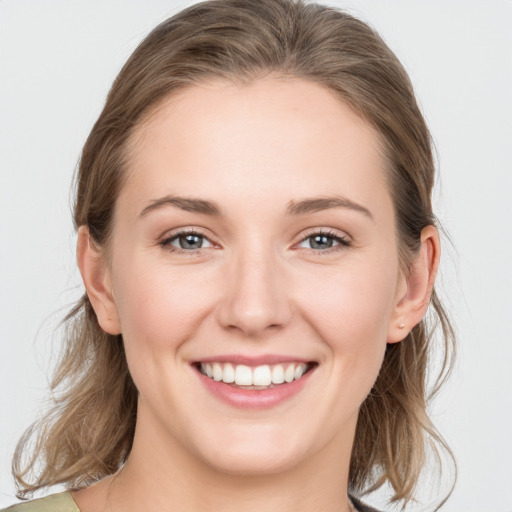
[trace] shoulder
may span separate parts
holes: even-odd
[[[7,508],[0,510],[0,512],[80,512],[80,511],[72,497],[70,492],[61,492],[63,493],[54,494],[46,497],[25,502],[18,503]]]
[[[358,499],[352,496],[350,496],[350,498],[355,508],[358,512],[379,512],[379,511],[367,505]]]

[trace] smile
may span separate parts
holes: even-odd
[[[236,365],[229,363],[211,362],[198,364],[199,371],[204,375],[215,381],[237,386],[241,386],[247,389],[270,389],[277,385],[288,383],[301,379],[306,372],[312,368],[313,363],[296,362],[298,363],[291,362],[283,364],[275,364],[271,365],[267,364],[254,367],[241,364]]]
[[[216,360],[212,358],[204,361],[197,361],[192,364],[196,374],[204,387],[212,396],[230,406],[238,409],[257,410],[272,408],[286,402],[301,393],[302,389],[313,379],[319,365],[316,361],[296,360],[269,355],[256,358],[248,358],[241,356],[227,357],[223,356]]]

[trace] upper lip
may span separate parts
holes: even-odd
[[[229,355],[218,355],[199,359],[194,361],[193,364],[204,363],[211,363],[215,362],[222,363],[230,363],[236,365],[256,366],[295,362],[302,363],[310,363],[315,361],[309,358],[300,357],[289,355],[271,354],[256,356],[250,356],[239,354],[231,354]]]

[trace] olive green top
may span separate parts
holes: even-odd
[[[18,503],[0,511],[1,512],[81,512],[72,497],[71,493],[67,491],[50,495],[46,497],[26,502]]]
[[[42,498],[26,502],[19,503],[2,510],[0,512],[80,512],[78,507],[69,491],[65,491],[57,494],[53,494],[44,498]],[[350,497],[357,510],[361,512],[379,512],[374,509],[362,503],[358,500],[352,497]]]

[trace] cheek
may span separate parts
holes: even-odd
[[[368,362],[372,359],[380,365],[386,344],[389,320],[394,307],[395,291],[398,275],[398,264],[386,264],[387,259],[381,258],[372,263],[355,261],[349,265],[334,269],[328,269],[323,276],[304,275],[302,280],[303,288],[297,294],[302,296],[302,313],[316,329],[334,352],[343,352],[343,361],[349,364],[354,363],[357,358]]]
[[[136,262],[123,267],[129,270],[125,275],[121,269],[114,284],[123,337],[128,350],[146,352],[178,346],[189,338],[208,314],[211,299],[207,284],[212,281],[205,276],[189,275],[182,269],[170,266],[148,265],[141,261],[139,266]]]
[[[125,266],[131,271],[125,273],[119,272],[114,283],[125,351],[130,373],[141,396],[165,410],[174,402],[175,396],[187,392],[182,387],[187,380],[180,377],[183,368],[176,363],[181,353],[181,347],[194,337],[208,312],[206,291],[199,280],[187,279],[182,270],[145,264]]]

